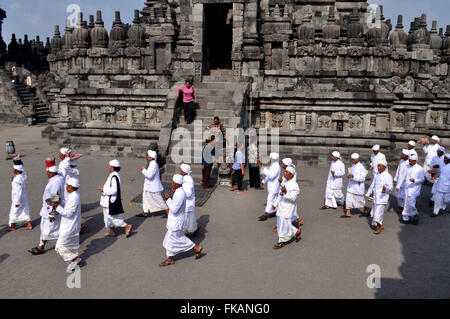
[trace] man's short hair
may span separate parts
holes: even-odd
[[[210,141],[214,141],[215,139],[215,135],[211,135],[210,140]]]
[[[119,172],[121,168],[119,167],[113,167],[113,169],[115,172]]]
[[[220,120],[218,116],[216,116],[215,115],[214,120],[216,120],[220,122]]]

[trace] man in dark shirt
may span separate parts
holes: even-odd
[[[206,144],[203,149],[202,154],[202,185],[205,190],[210,190],[210,177],[213,165],[213,156],[215,156],[215,136],[213,135],[210,139],[206,139]]]

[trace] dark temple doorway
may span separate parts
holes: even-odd
[[[231,69],[232,67],[231,59],[232,43],[232,3],[222,3],[218,4],[204,4],[204,43],[203,50],[204,72],[207,76],[211,70],[218,69]]]

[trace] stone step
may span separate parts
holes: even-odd
[[[232,96],[234,92],[233,90],[225,89],[206,88],[201,88],[197,90],[197,94],[200,99],[203,96]]]
[[[204,76],[203,78],[203,82],[224,82],[222,81],[228,82],[232,82],[233,80],[232,76],[226,75],[211,75],[209,76]]]
[[[211,118],[210,122],[212,122],[214,117],[217,116],[221,119],[223,116],[223,118],[228,117],[234,117],[234,111],[230,110],[217,110],[205,109],[199,108],[201,109],[197,110],[197,116],[200,117],[204,117],[211,116]]]
[[[229,90],[230,88],[230,83],[226,81],[218,81],[216,82],[204,82],[200,83],[195,86],[198,89],[206,89],[225,90]]]
[[[211,110],[230,110],[234,104],[233,102],[208,102],[206,105],[206,109]]]
[[[213,76],[232,76],[232,70],[230,69],[213,69],[211,70],[210,71],[210,75]]]

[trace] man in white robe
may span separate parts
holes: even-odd
[[[439,215],[440,211],[446,209],[447,204],[450,204],[450,164],[449,166],[450,160],[450,154],[444,154],[444,162],[442,166],[441,164],[440,171],[440,175],[434,186],[435,193],[434,194],[434,208],[431,217],[435,217]]]
[[[344,195],[342,191],[343,185],[343,178],[345,174],[345,166],[341,160],[340,152],[334,151],[331,157],[332,160],[328,176],[327,181],[325,196],[325,205],[320,208],[321,210],[330,208],[337,209],[338,203],[342,205],[344,200]]]
[[[374,234],[380,234],[384,228],[383,222],[385,209],[389,201],[389,194],[393,188],[393,180],[392,176],[388,173],[386,160],[380,159],[377,163],[377,171],[375,174],[374,179],[366,194],[367,197],[373,197],[373,205],[371,210],[372,224],[374,230]]]
[[[286,167],[292,166],[295,170],[296,168],[291,158],[284,158],[283,160],[282,158],[281,166],[284,171],[288,168]],[[295,211],[292,217],[292,222],[297,222],[297,226],[299,227],[304,224],[303,223],[303,219],[300,218],[297,211]],[[284,186],[284,185],[287,181],[283,172],[283,176],[279,178],[280,186],[280,187]],[[297,181],[297,177],[295,172],[294,178],[295,181]],[[280,199],[280,196],[278,196],[278,203]],[[274,232],[276,232],[276,229],[274,229]]]
[[[430,169],[428,171],[431,175],[431,182],[433,183],[432,192],[432,196],[430,200],[430,206],[433,206],[434,196],[436,189],[435,187],[436,183],[440,176],[440,169],[444,164],[445,152],[445,148],[441,145],[438,149],[437,154],[431,161],[430,165]]]
[[[123,218],[123,213],[124,213],[121,201],[121,182],[119,173],[120,169],[120,162],[114,159],[109,162],[109,170],[110,174],[107,179],[103,187],[98,187],[101,194],[100,204],[103,209],[105,227],[110,230],[103,235],[112,237],[116,236],[115,231],[116,226],[125,228],[125,234],[128,238],[131,232],[132,225],[125,222]]]
[[[396,171],[396,173],[393,180],[393,184],[396,188],[395,189],[395,196],[397,200],[397,204],[402,211],[404,207],[405,193],[405,184],[403,183],[402,182],[401,187],[398,187],[398,181],[402,178],[403,178],[406,171],[406,166],[407,164],[408,166],[409,154],[413,153],[415,153],[411,151],[413,150],[403,149],[400,161]]]
[[[278,243],[272,249],[278,249],[283,247],[294,239],[298,242],[300,240],[301,228],[297,228],[292,225],[292,216],[296,213],[298,197],[300,193],[300,189],[294,178],[296,171],[293,166],[288,166],[285,171],[284,174],[286,181],[282,187],[281,186],[280,200],[277,211],[277,221]]]
[[[370,165],[370,169],[373,169],[374,174],[376,173],[378,169],[377,166],[378,161],[386,161],[386,159],[384,154],[380,152],[380,145],[374,145],[372,148],[371,160]]]
[[[23,229],[30,230],[32,229],[29,207],[28,198],[26,189],[26,185],[27,175],[24,169],[23,164],[19,159],[21,164],[13,165],[13,173],[15,176],[12,181],[11,198],[11,206],[9,216],[9,226],[5,231],[13,231],[17,230],[16,225],[25,223],[28,225]]]
[[[415,147],[416,143],[415,142],[411,140],[411,141],[408,142],[407,146],[407,150],[411,151],[414,150],[415,152]]]
[[[64,168],[65,174],[65,182],[67,182],[70,178],[74,178],[80,181],[81,184],[81,174],[78,168],[78,164],[76,159],[72,159],[72,157],[70,157],[68,162],[69,166]],[[67,198],[68,194],[68,193],[65,187],[65,198]],[[60,165],[61,167],[61,164],[64,162],[61,162]]]
[[[157,158],[157,152],[150,150],[147,153],[148,168],[146,170],[145,166],[141,166],[141,171],[145,179],[143,193],[143,213],[136,215],[138,217],[151,217],[153,213],[163,211],[168,211],[168,207],[161,194],[163,190],[163,186],[160,180],[160,176],[159,167],[156,160]]]
[[[440,146],[438,143],[439,143],[439,137],[434,135],[435,136],[432,136],[431,142],[430,144],[428,140],[426,143],[427,143],[423,148],[423,150],[426,155],[423,168],[425,177],[427,182],[431,183],[432,182],[431,178],[431,174],[428,172],[431,168],[430,164],[431,164],[432,159],[437,155],[437,152]]]
[[[61,175],[65,178],[66,178],[68,171],[69,169],[70,171],[70,163],[71,159],[70,159],[72,152],[70,149],[64,147],[60,149],[59,158],[60,156],[61,161],[58,166],[58,170]]]
[[[182,187],[185,193],[186,197],[186,221],[184,227],[184,232],[187,238],[192,238],[197,234],[201,227],[197,222],[195,214],[195,186],[194,181],[191,175],[191,169],[190,165],[186,164],[182,164],[180,168],[180,173],[183,177],[183,182]]]
[[[56,212],[51,204],[59,201],[64,202],[64,192],[65,178],[60,174],[58,174],[58,170],[56,166],[52,166],[47,168],[46,169],[46,173],[49,179],[44,191],[42,199],[42,207],[40,212],[41,220],[40,227],[41,229],[40,242],[38,246],[28,250],[31,254],[36,255],[41,254],[45,252],[45,244],[49,241],[58,240],[61,217]]]
[[[167,193],[165,196],[169,210],[166,226],[167,230],[162,246],[166,249],[167,259],[158,265],[162,267],[172,265],[175,263],[174,256],[180,253],[194,249],[196,255],[196,259],[202,257],[202,252],[203,248],[194,244],[190,239],[185,236],[183,229],[186,219],[186,195],[182,186],[184,178],[178,174],[174,174],[172,182],[172,191],[173,195],[172,199]]]
[[[363,165],[361,164],[359,154],[353,153],[351,157],[353,165],[352,165],[350,174],[348,176],[349,180],[347,189],[346,204],[346,214],[343,216],[351,217],[351,209],[359,209],[364,208],[366,212],[368,210],[365,206],[365,200],[364,196],[365,192],[365,180],[367,175],[367,171]]]
[[[416,203],[417,197],[419,197],[421,193],[421,186],[425,179],[424,174],[423,168],[419,165],[417,163],[418,158],[416,154],[413,153],[409,155],[409,162],[406,166],[405,172],[398,182],[397,189],[405,185],[405,203],[404,208],[402,212],[402,223],[408,223],[412,221],[416,226],[419,219],[419,213],[416,207]]]
[[[79,267],[81,260],[78,253],[79,245],[79,236],[81,228],[81,203],[79,190],[80,182],[74,178],[69,178],[66,183],[66,188],[68,195],[66,198],[65,203],[60,203],[56,204],[56,210],[61,216],[61,220],[58,240],[57,240],[55,248],[56,251],[68,264],[66,271],[71,272]]]
[[[264,221],[271,217],[275,217],[276,206],[278,203],[278,199],[280,188],[279,177],[280,179],[280,166],[278,162],[279,158],[279,153],[270,153],[269,157],[270,157],[271,164],[269,168],[265,167],[262,172],[265,176],[264,180],[260,183],[262,188],[266,184],[268,185],[267,189],[268,193],[265,211],[263,215],[259,217],[259,221]]]

